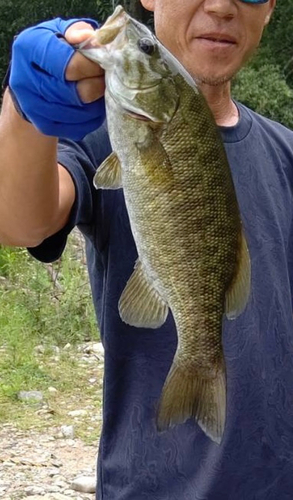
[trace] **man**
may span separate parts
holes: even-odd
[[[214,444],[192,419],[159,434],[155,426],[155,408],[176,349],[176,333],[171,314],[160,330],[139,329],[125,325],[119,318],[117,303],[137,257],[121,190],[113,191],[95,191],[91,184],[95,168],[111,152],[105,126],[95,130],[102,120],[104,83],[102,69],[72,51],[54,32],[62,33],[71,45],[88,38],[91,24],[67,24],[56,20],[20,35],[13,52],[10,88],[5,94],[0,125],[0,163],[1,175],[0,198],[0,239],[3,244],[29,246],[32,254],[41,260],[48,261],[59,257],[65,245],[67,233],[78,223],[86,238],[90,280],[105,352],[104,421],[99,453],[97,499],[102,500],[288,500],[293,496],[293,317],[292,313],[293,255],[293,134],[285,128],[256,114],[231,99],[230,80],[257,47],[274,8],[275,0],[142,0],[143,6],[154,11],[156,35],[180,60],[199,83],[220,128],[230,163],[252,262],[252,285],[250,301],[244,313],[233,322],[224,321],[223,343],[227,372],[228,397],[226,425],[221,445]],[[86,138],[74,142],[67,139],[60,141],[57,166],[57,135],[76,139],[88,132]]]

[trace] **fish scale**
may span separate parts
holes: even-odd
[[[138,327],[157,328],[163,324],[170,308],[175,321],[178,337],[177,350],[164,385],[158,408],[157,425],[160,431],[193,417],[201,427],[215,442],[220,442],[224,431],[226,408],[226,373],[221,340],[223,314],[233,320],[243,311],[248,300],[250,287],[250,262],[231,174],[222,142],[213,117],[201,93],[188,73],[147,28],[128,16],[120,6],[113,14],[96,34],[94,42],[90,40],[80,48],[81,52],[104,67],[106,78],[105,96],[108,126],[113,152],[98,169],[94,181],[97,188],[110,189],[123,188],[130,223],[138,254],[134,271],[123,292],[118,305],[122,321]],[[146,38],[148,50],[148,54],[143,51]]]

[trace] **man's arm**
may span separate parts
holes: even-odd
[[[51,88],[52,84],[44,72],[35,76],[36,86],[32,91],[23,74],[33,71],[31,61],[26,59],[32,42],[40,44],[40,51],[45,45],[43,39],[48,36],[48,31],[37,30],[38,38],[31,40],[24,37],[18,39],[18,47],[14,57],[19,57],[25,72],[19,72],[19,67],[14,59],[16,78],[17,85],[12,89],[18,100],[23,94],[16,95],[19,87],[24,90],[23,95],[28,95],[28,99],[24,98],[22,102],[28,115],[37,121],[36,127],[17,113],[8,88],[5,92],[0,119],[0,244],[33,247],[39,245],[44,239],[60,230],[66,224],[75,199],[75,188],[72,178],[65,168],[57,164],[57,141],[54,117],[50,120],[46,110],[56,109],[58,121],[57,136],[61,129],[61,135],[65,137],[66,133],[78,135],[82,126],[86,127],[85,116],[96,116],[96,107],[87,108],[104,94],[104,71],[77,52],[72,56],[66,67],[65,84],[57,79],[56,88]],[[90,25],[84,22],[78,22],[71,25],[66,31],[66,40],[71,44],[78,43],[89,37],[93,29]],[[66,82],[76,82],[78,95],[81,100],[77,107],[72,108],[72,102],[66,100],[68,91]],[[61,90],[60,96],[57,95],[57,104],[46,100],[46,95],[38,95],[39,88],[48,88],[48,96]],[[38,120],[44,104],[43,116],[39,122],[41,127],[50,128],[50,136],[38,130]],[[51,54],[47,52],[45,62],[54,66],[55,49]],[[69,114],[62,126],[62,119],[68,110],[77,122],[72,122]],[[49,33],[53,38],[53,43],[64,44]],[[22,38],[26,39],[23,51],[20,43]],[[44,78],[43,86],[39,85],[39,78]],[[90,119],[89,127],[93,127],[92,123]],[[64,104],[61,103],[64,95]],[[80,115],[80,126],[78,120]]]
[[[32,247],[38,245],[47,237],[55,233],[65,225],[75,198],[75,190],[73,181],[67,171],[61,166],[57,166],[57,139],[53,137],[48,137],[37,131],[35,127],[19,116],[14,107],[8,91],[4,95],[0,124],[0,175],[1,179],[0,188],[0,243],[7,245],[24,246]]]

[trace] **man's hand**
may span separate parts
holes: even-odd
[[[94,20],[71,20],[67,21],[57,18],[25,30],[18,36],[13,45],[10,77],[9,84],[12,96],[25,117],[43,134],[58,137],[66,137],[75,140],[82,139],[85,135],[99,127],[105,118],[105,111],[103,95],[105,86],[104,82],[103,71],[98,65],[88,60],[74,50],[74,45],[90,37],[97,25]]]
[[[69,81],[76,81],[78,93],[81,99],[85,103],[89,103],[101,98],[104,94],[105,89],[104,70],[97,64],[86,58],[78,52],[76,52],[71,59],[66,69],[65,78]],[[81,43],[91,37],[93,33],[93,28],[87,23],[82,21],[73,24],[65,31],[65,38],[69,44],[74,45]]]

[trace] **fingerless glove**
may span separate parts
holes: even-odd
[[[38,130],[47,135],[59,137],[64,137],[75,140],[80,140],[86,135],[100,126],[104,120],[105,116],[104,98],[86,104],[81,101],[77,91],[77,83],[65,80],[66,68],[75,51],[73,47],[65,41],[64,36],[65,32],[70,25],[81,20],[90,23],[94,28],[98,28],[98,23],[90,19],[78,19],[64,20],[57,18],[27,29],[20,33],[14,42],[12,48],[12,56],[9,80],[9,85],[13,100],[25,118],[31,122]]]

